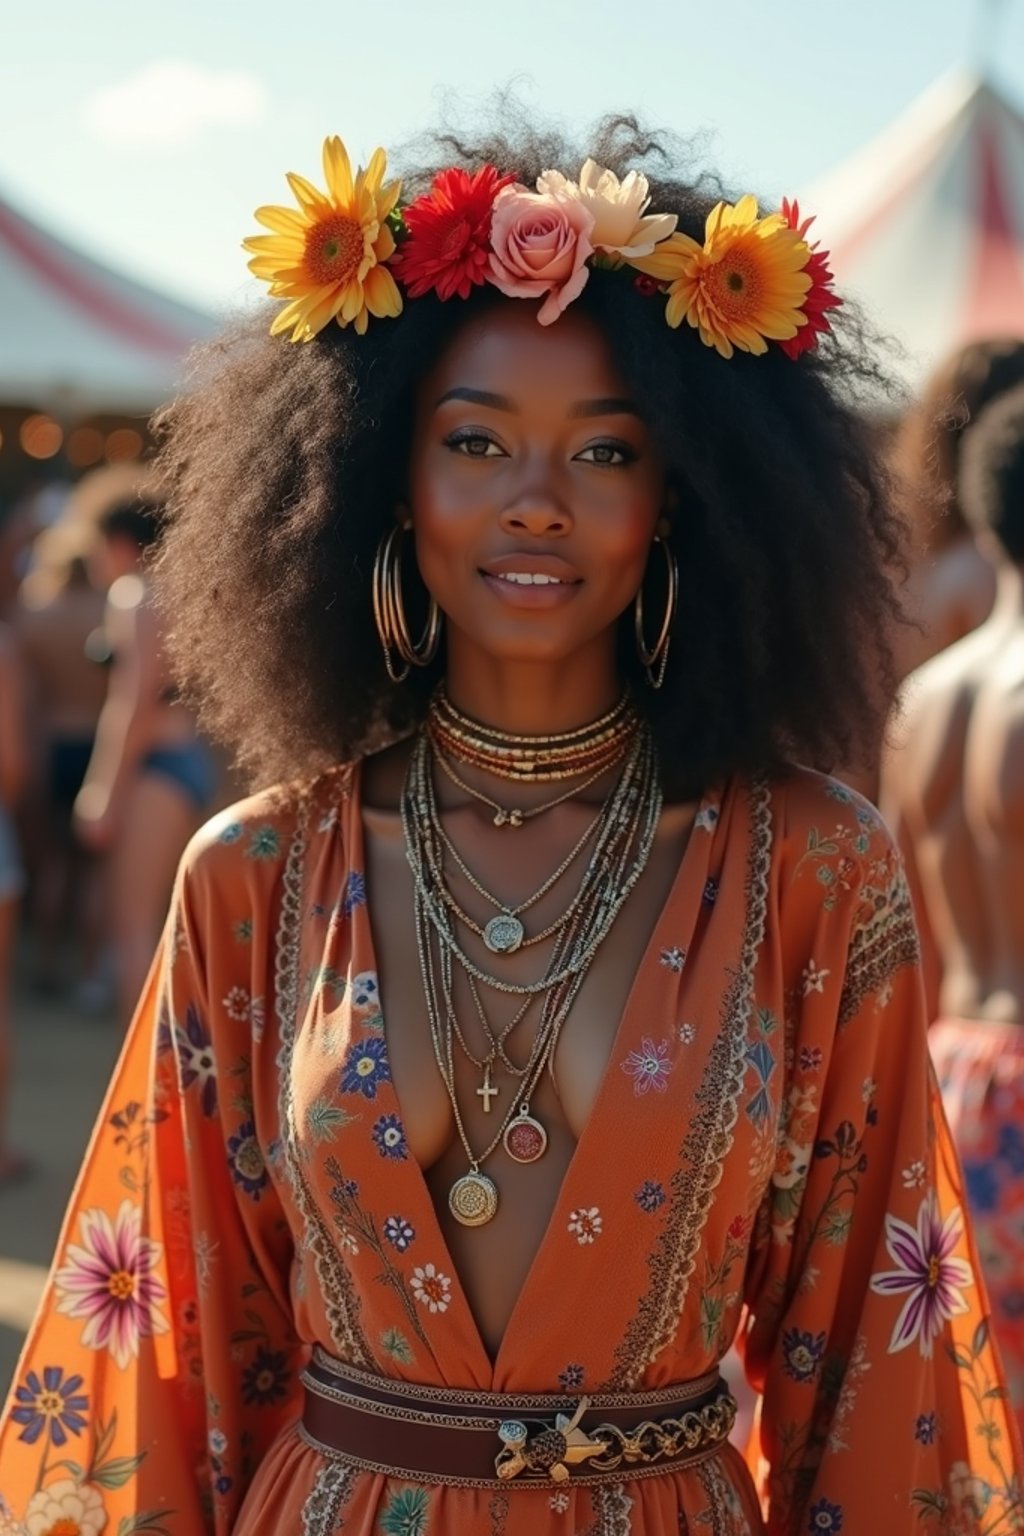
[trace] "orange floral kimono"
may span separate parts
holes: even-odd
[[[634,983],[594,1108],[495,1361],[486,1353],[405,1132],[388,1062],[386,1007],[378,992],[356,771],[327,776],[301,810],[258,796],[209,822],[185,855],[163,944],[95,1131],[0,1431],[0,1536],[200,1536],[330,1536],[753,1536],[757,1533],[998,1536],[1023,1528],[1018,1463],[956,1164],[929,1071],[914,925],[897,854],[876,812],[839,784],[802,771],[772,786],[737,783],[707,796]],[[303,1435],[300,1373],[313,1345],[362,1369],[426,1386],[574,1394],[659,1388],[712,1371],[736,1338],[762,1407],[747,1459],[732,1444],[685,1470],[597,1485],[455,1487],[361,1470]]]

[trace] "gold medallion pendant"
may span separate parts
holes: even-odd
[[[524,938],[524,926],[512,912],[503,911],[490,920],[483,929],[484,942],[492,953],[504,954],[513,952],[519,948]]]
[[[452,1213],[461,1224],[470,1227],[482,1226],[492,1220],[498,1208],[498,1193],[495,1184],[486,1176],[474,1169],[454,1182],[449,1195],[449,1205]]]
[[[518,1114],[505,1129],[502,1140],[505,1150],[514,1161],[525,1164],[533,1163],[543,1156],[547,1146],[548,1139],[546,1131],[542,1124],[529,1114],[529,1105],[524,1103],[521,1107]]]

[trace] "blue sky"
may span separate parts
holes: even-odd
[[[586,0],[433,0],[303,0],[290,4],[265,0],[173,0],[166,6],[140,6],[136,0],[50,0],[5,8],[0,20],[0,195],[85,250],[183,298],[220,311],[254,291],[238,241],[255,230],[250,211],[261,202],[289,202],[283,172],[293,168],[319,181],[319,147],[325,133],[339,132],[356,155],[399,142],[435,120],[443,91],[481,107],[493,87],[513,80],[536,112],[583,124],[606,110],[639,107],[653,124],[704,137],[703,159],[731,184],[776,198],[803,185],[871,137],[945,69],[976,63],[981,17],[991,8],[998,32],[989,56],[994,80],[1024,103],[1024,0]]]

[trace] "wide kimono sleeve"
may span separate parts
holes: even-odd
[[[128,1535],[137,1532],[182,1536],[230,1532],[250,1478],[280,1426],[296,1414],[300,1355],[288,1301],[292,1243],[275,1184],[259,1150],[275,1140],[272,1095],[263,1099],[252,1056],[262,1032],[271,949],[265,929],[272,924],[281,829],[268,820],[252,829],[220,817],[194,839],[182,862],[163,939],[98,1120],[63,1226],[51,1274],[0,1424],[0,1531]]]
[[[930,1065],[923,993],[911,906],[897,849],[874,809],[836,783],[803,780],[792,793],[778,878],[779,950],[787,994],[786,1087],[776,1162],[761,1211],[747,1276],[747,1317],[739,1342],[751,1384],[763,1396],[749,1453],[770,1532],[887,1536],[997,1536],[1024,1529],[1019,1451],[988,1323],[988,1307],[968,1220],[962,1179]]]

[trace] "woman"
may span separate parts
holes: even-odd
[[[1014,1453],[948,1136],[928,1078],[912,918],[886,829],[849,790],[791,762],[843,755],[873,722],[864,653],[884,630],[897,525],[833,384],[864,365],[827,336],[831,277],[792,209],[762,219],[752,197],[727,210],[699,189],[639,174],[647,140],[627,119],[606,125],[586,166],[553,136],[441,147],[455,167],[413,175],[400,204],[380,151],[356,178],[339,139],[325,144],[326,193],[293,176],[301,211],[262,208],[254,269],[285,299],[269,338],[246,326],[164,423],[172,514],[161,573],[180,666],[257,776],[287,783],[220,816],[189,846],[167,930],[70,1214],[50,1289],[22,1362],[0,1449],[0,1488],[18,1521],[72,1509],[81,1526],[168,1531],[454,1533],[900,1531],[954,1509],[962,1530],[1010,1530],[1018,1508]],[[750,1467],[727,1441],[734,1408],[717,1366],[738,1332],[763,1411]],[[71,1460],[45,1443],[53,1424],[77,1440]]]
[[[169,676],[158,619],[148,594],[146,562],[160,532],[160,500],[146,491],[126,494],[123,488],[98,509],[95,520],[99,541],[96,575],[107,592],[101,659],[109,664],[109,681],[91,756],[74,803],[75,829],[85,848],[110,852],[111,928],[116,960],[118,1012],[127,1029],[153,957],[180,853],[210,807],[216,785],[210,749],[197,737],[193,714],[183,706]]]

